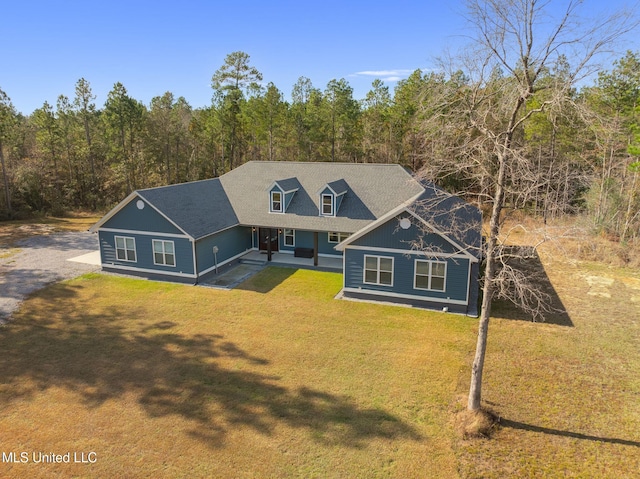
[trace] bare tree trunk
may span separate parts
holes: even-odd
[[[481,409],[481,397],[483,370],[487,343],[489,322],[491,311],[491,302],[495,286],[494,281],[496,274],[496,257],[500,218],[504,200],[504,190],[503,186],[505,177],[506,162],[505,158],[501,156],[500,161],[494,201],[490,221],[490,230],[489,237],[487,242],[485,276],[484,280],[483,293],[476,350],[472,368],[471,381],[468,400],[467,409],[474,411]]]
[[[12,215],[11,197],[9,189],[8,176],[7,172],[4,158],[2,141],[0,141],[0,163],[2,168],[3,176],[3,182],[5,194],[5,199],[7,210],[10,216]]]
[[[620,238],[621,242],[625,241],[632,221],[633,213],[633,207],[637,182],[638,173],[634,170],[632,184],[630,190],[628,194],[628,200],[624,223]]]

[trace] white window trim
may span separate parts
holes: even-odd
[[[176,262],[175,245],[174,241],[166,240],[152,239],[152,250],[154,265],[157,265],[176,268]],[[163,262],[157,262],[156,259],[155,243],[162,243],[162,250]],[[171,243],[172,245],[173,253],[166,253],[165,248],[165,243]],[[173,256],[173,265],[166,263],[166,258],[167,254]]]
[[[322,194],[320,200],[320,212],[322,216],[335,216],[335,200],[334,195],[330,194]],[[330,198],[331,202],[330,204],[331,208],[331,212],[329,213],[325,213],[324,210],[324,198]]]
[[[389,287],[393,287],[394,281],[394,274],[395,264],[394,257],[385,256],[369,255],[364,255],[363,260],[363,284]],[[391,284],[384,284],[380,282],[380,259],[387,259],[391,260]],[[370,282],[366,280],[366,274],[367,270],[366,268],[367,258],[375,258],[377,262],[376,271],[377,275],[376,282]]]
[[[443,261],[418,259],[414,259],[414,275],[413,288],[417,290],[440,292],[442,293],[446,291],[447,269],[447,262]],[[432,289],[432,272],[433,264],[444,264],[444,272],[443,281],[444,289]],[[420,274],[420,276],[428,276],[428,287],[426,288],[418,287],[417,284],[417,266],[419,262],[422,263],[429,263],[429,271],[428,275]]]
[[[269,211],[273,213],[283,213],[284,211],[284,194],[280,191],[271,191],[270,194],[270,200]],[[274,204],[274,194],[276,194],[280,195],[280,199],[279,201],[280,205],[280,209],[275,209],[273,208]]]
[[[118,261],[122,261],[132,263],[137,263],[137,256],[138,258],[137,251],[135,237],[122,236],[116,235],[114,238],[114,243],[115,259]],[[133,240],[133,250],[135,258],[134,260],[124,259],[118,259],[118,253],[117,240],[121,238],[124,242],[125,248],[124,247],[125,255],[125,259],[127,256],[126,252],[128,251],[126,247],[126,240],[129,239]]]
[[[284,228],[286,229],[283,229],[283,245],[289,247],[295,247],[295,229],[288,228]],[[291,236],[292,242],[291,244],[287,244],[287,238]],[[290,229],[291,233],[289,236],[287,233],[288,229],[289,231]]]
[[[349,233],[337,232],[328,232],[328,234],[327,239],[328,243],[336,244],[340,243],[348,238],[350,235]],[[331,235],[337,235],[338,240],[336,241],[335,241],[331,239]]]

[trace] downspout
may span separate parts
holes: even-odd
[[[196,243],[195,237],[192,241],[191,241],[192,243],[193,258],[194,266],[195,281],[194,285],[198,285],[199,281],[199,273],[197,265]]]

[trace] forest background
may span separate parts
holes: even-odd
[[[294,84],[288,100],[275,83],[265,83],[246,52],[232,52],[212,77],[212,105],[193,109],[187,99],[168,93],[153,98],[148,106],[130,96],[124,84],[115,83],[103,106],[96,105],[90,82],[83,78],[77,80],[73,99],[60,94],[55,105],[46,103],[28,115],[15,110],[8,92],[0,91],[0,154],[2,177],[0,200],[0,219],[22,218],[43,214],[60,215],[73,210],[106,211],[134,190],[219,176],[246,162],[266,160],[398,163],[418,173],[434,158],[462,164],[458,142],[462,128],[469,134],[467,119],[447,116],[447,124],[438,126],[433,117],[459,101],[473,81],[459,71],[439,72],[417,70],[391,90],[380,80],[374,80],[364,100],[356,100],[347,79],[332,80],[322,89],[303,76]],[[637,248],[640,238],[640,54],[629,50],[607,71],[602,71],[587,84],[567,93],[560,108],[534,114],[533,121],[525,123],[516,136],[517,146],[530,163],[527,170],[540,173],[531,177],[515,177],[515,190],[527,190],[529,194],[506,197],[505,205],[546,221],[567,218],[578,221],[590,232],[622,245],[625,252]],[[451,192],[464,191],[467,198],[482,205],[487,186],[457,170],[455,176],[442,169],[439,177],[429,178]],[[497,69],[485,88],[494,88],[498,98],[511,78]],[[558,63],[538,80],[552,85],[569,68]],[[526,105],[531,110],[544,101],[548,90],[543,89]]]

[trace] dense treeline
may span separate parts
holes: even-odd
[[[485,186],[472,175],[465,176],[459,167],[465,160],[465,143],[475,138],[465,119],[449,115],[466,96],[459,94],[473,82],[460,73],[445,74],[416,71],[392,91],[377,79],[365,99],[357,101],[347,80],[332,80],[322,89],[315,87],[308,78],[301,77],[291,91],[290,102],[274,83],[262,84],[262,74],[250,65],[248,54],[234,51],[212,77],[213,101],[209,108],[193,109],[184,97],[176,98],[169,92],[152,99],[148,106],[131,97],[122,83],[115,84],[102,108],[97,106],[88,80],[77,81],[74,98],[60,96],[54,106],[47,103],[26,117],[16,111],[7,95],[0,89],[0,157],[2,173],[0,217],[6,218],[38,213],[59,214],[69,209],[105,209],[136,189],[219,176],[249,160],[278,160],[400,163],[415,171],[429,167],[431,159],[447,160],[430,173],[449,189],[473,192],[481,202]],[[588,213],[594,228],[625,240],[638,239],[640,222],[640,161],[640,56],[630,51],[616,62],[611,71],[601,73],[593,84],[576,91],[566,92],[561,108],[540,112],[514,136],[524,156],[535,163],[540,175],[531,178],[531,167],[511,190],[527,190],[529,194],[508,196],[505,204],[523,208],[545,219],[579,211]],[[499,98],[501,89],[509,89],[509,78],[497,70],[491,84]],[[551,84],[564,71],[559,67],[538,80]],[[526,106],[533,110],[553,88],[544,90]],[[448,163],[456,168],[441,168]]]

